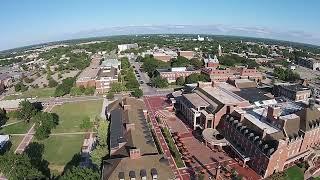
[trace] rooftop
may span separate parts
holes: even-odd
[[[266,94],[270,93],[265,90],[258,88],[243,88],[239,91],[235,91],[234,93],[247,100],[250,102],[254,102],[267,100],[274,99]]]
[[[183,96],[191,103],[197,108],[198,107],[206,107],[210,105],[208,102],[203,99],[196,93],[191,93],[187,94],[183,94],[182,96]]]
[[[152,169],[156,169],[158,175],[158,179],[174,179],[174,175],[169,165],[168,164],[166,159],[164,159],[163,155],[150,155],[146,156],[142,156],[141,158],[133,160],[129,158],[125,158],[109,159],[105,161],[104,160],[103,171],[103,179],[119,179],[119,174],[124,175],[124,179],[130,179],[129,176],[129,172],[130,172],[134,171],[136,176],[139,180],[140,178],[140,174],[141,170],[146,172],[147,178],[148,179],[152,179],[151,173]]]
[[[201,89],[213,97],[218,101],[224,104],[236,104],[244,102],[246,102],[246,100],[236,94],[221,87],[204,86],[206,87],[202,87]]]

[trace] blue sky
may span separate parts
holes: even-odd
[[[320,1],[316,0],[218,0],[163,0],[159,1],[155,0],[105,0],[4,0],[0,2],[0,20],[1,24],[0,31],[0,50],[42,42],[73,38],[73,34],[77,34],[90,31],[95,36],[94,32],[105,28],[112,27],[154,25],[211,25],[224,26],[233,29],[232,34],[237,34],[238,30],[241,29],[240,36],[243,29],[248,30],[258,28],[264,32],[264,37],[282,39],[316,44],[320,45],[320,35],[319,31],[320,27]],[[254,32],[252,36],[258,36]],[[108,31],[104,33],[108,36]],[[83,37],[87,34],[82,33]]]

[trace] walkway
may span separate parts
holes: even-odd
[[[185,180],[189,180],[190,178],[188,173],[184,174],[181,174],[174,160],[167,144],[159,126],[154,115],[156,109],[159,109],[159,105],[158,107],[157,104],[152,103],[152,107],[151,105],[148,97],[144,97],[144,101],[148,109],[150,116],[151,121],[153,128],[155,131],[156,136],[158,140],[162,150],[167,158],[169,162],[169,164],[173,171],[176,177],[176,179]]]
[[[0,128],[1,128],[12,125],[22,122],[23,122],[23,120],[19,120],[21,121],[18,121],[6,124],[2,126],[0,126]]]
[[[35,132],[35,123],[34,123],[22,140],[16,149],[14,153],[18,154],[22,154],[23,153],[25,149],[29,144],[32,140]],[[46,112],[50,112],[54,106],[55,105],[50,105],[52,106],[47,106],[46,110],[45,108],[44,111]]]

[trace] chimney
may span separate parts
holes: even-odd
[[[145,119],[148,119],[148,111],[144,109],[143,112]]]
[[[134,148],[129,150],[131,151],[129,152],[130,154],[130,159],[139,159],[141,157],[140,150],[141,149]]]
[[[273,120],[277,118],[275,117],[278,117],[280,115],[281,111],[280,107],[276,107],[268,106],[267,114],[267,118],[271,119]]]
[[[267,135],[266,128],[264,128],[263,131],[262,135],[262,139],[264,139],[266,136]]]

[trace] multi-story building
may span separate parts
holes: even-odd
[[[266,177],[283,170],[291,166],[295,163],[306,159],[310,156],[315,154],[313,147],[319,145],[320,141],[319,133],[320,129],[320,111],[312,105],[307,106],[293,102],[284,102],[273,105],[265,107],[242,109],[237,108],[232,112],[226,115],[220,122],[218,129],[228,141],[230,146],[238,157],[243,160],[244,164],[248,165],[263,177]]]
[[[192,51],[178,51],[178,56],[180,56],[184,57],[188,59],[190,59],[194,58],[194,52]]]
[[[306,101],[311,95],[311,89],[301,84],[280,83],[279,83],[274,86],[274,92],[275,96],[283,96],[290,99],[294,101]]]
[[[118,45],[118,48],[119,52],[131,49],[138,48],[138,44],[136,43],[132,44],[122,44]]]
[[[303,57],[304,58],[299,58],[297,62],[300,65],[308,68],[314,70],[320,70],[320,60],[318,59],[311,58],[307,58]]]
[[[201,72],[202,73],[208,76],[211,80],[212,81],[224,81],[238,79],[249,79],[253,80],[257,82],[260,82],[262,79],[263,78],[261,73],[254,68],[250,69],[251,68],[242,67],[226,68],[222,69],[218,68],[211,68],[207,67],[202,69]]]
[[[198,85],[192,93],[184,93],[176,97],[176,102],[174,106],[176,110],[184,116],[189,123],[194,129],[198,128],[202,129],[209,128],[214,128],[218,125],[220,120],[223,115],[232,111],[236,107],[245,107],[250,106],[249,102],[231,91],[218,84],[220,83],[210,82],[199,82]]]
[[[176,80],[178,77],[182,77],[184,78],[192,74],[198,73],[199,75],[200,73],[200,71],[199,70],[195,70],[192,68],[180,67],[171,67],[173,68],[165,69],[157,69],[157,73],[163,78],[168,79],[166,80],[170,83],[176,82]]]
[[[100,63],[101,57],[92,58],[92,61],[89,67],[88,67],[84,70],[82,72],[79,76],[76,82],[76,84],[78,87],[82,86],[86,88],[89,87],[95,87],[97,93],[106,93],[110,88],[111,83],[119,81],[118,80],[118,75],[121,63],[114,57],[107,56],[106,55],[100,65]]]
[[[126,97],[111,103],[108,107],[108,118],[110,121],[110,158],[103,161],[102,178],[105,180],[110,179],[114,180],[135,179],[135,178],[142,179],[174,179],[175,177],[168,163],[168,161],[164,156],[158,152],[152,133],[147,120],[147,111],[143,101],[133,98]]]

